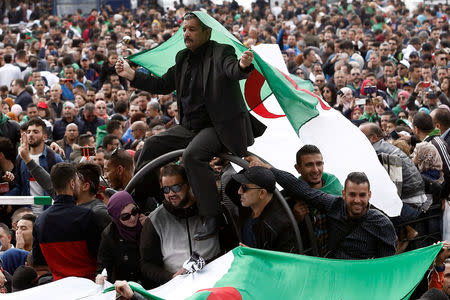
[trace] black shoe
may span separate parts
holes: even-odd
[[[217,230],[217,226],[216,217],[212,217],[208,216],[209,217],[205,217],[202,226],[201,230],[196,233],[195,232],[194,239],[198,241],[207,239],[211,237],[216,234]]]

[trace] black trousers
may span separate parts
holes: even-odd
[[[155,158],[172,151],[185,148],[183,156],[183,164],[186,170],[188,179],[198,206],[200,216],[216,216],[219,199],[219,195],[216,184],[214,173],[209,167],[209,163],[212,158],[225,150],[216,132],[213,127],[208,127],[196,132],[187,129],[182,126],[178,125],[164,132],[150,138],[145,141],[144,146],[136,164],[136,172]],[[156,186],[158,182],[154,183],[145,183],[149,186]]]

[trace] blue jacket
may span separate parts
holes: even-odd
[[[66,128],[68,124],[73,123],[77,125],[79,127],[80,121],[75,117],[73,122],[68,123],[64,117],[62,119],[55,121],[55,123],[53,127],[53,140],[57,141],[63,138],[65,134]]]
[[[82,116],[79,120],[79,133],[80,135],[88,132],[88,131],[92,133],[95,137],[97,129],[97,128],[102,125],[105,125],[105,121],[97,116],[95,116],[95,119],[91,122],[86,122],[86,120]]]
[[[19,196],[30,196],[30,174],[28,170],[24,161],[18,156],[16,163],[17,164],[15,178],[15,187],[6,194],[4,195]],[[39,163],[46,171],[50,173],[50,170],[53,165],[60,162],[64,162],[61,156],[54,152],[49,147],[45,146],[42,154],[39,158]],[[44,195],[48,195],[45,191]]]

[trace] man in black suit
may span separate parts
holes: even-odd
[[[196,199],[200,215],[204,217],[204,228],[194,236],[199,240],[209,238],[216,230],[217,205],[219,198],[213,171],[209,167],[209,161],[219,153],[228,151],[241,157],[246,155],[248,146],[254,143],[254,137],[263,134],[265,126],[249,115],[243,100],[238,80],[246,78],[254,68],[252,64],[253,56],[252,51],[245,51],[239,61],[233,47],[210,40],[212,30],[201,22],[194,13],[186,13],[183,19],[183,34],[186,48],[176,54],[176,63],[160,78],[133,71],[125,61],[119,60],[116,65],[117,74],[130,80],[132,86],[157,94],[168,94],[176,90],[181,124],[146,140],[141,154],[137,161],[137,171],[147,163],[161,155],[173,150],[185,148],[183,160],[192,189]]]

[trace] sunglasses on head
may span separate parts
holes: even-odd
[[[126,213],[122,214],[119,216],[120,220],[125,221],[129,220],[132,217],[130,216],[135,216],[139,214],[139,212],[140,212],[138,207],[134,207],[131,211],[130,213]]]
[[[162,190],[164,194],[169,194],[171,189],[171,191],[175,192],[173,193],[177,193],[181,191],[182,187],[185,183],[181,183],[183,184],[178,184],[170,186],[164,186],[163,185]]]
[[[249,187],[246,185],[245,184],[241,184],[241,188],[243,193],[245,193],[249,190],[256,189],[261,189],[263,188],[257,187]]]

